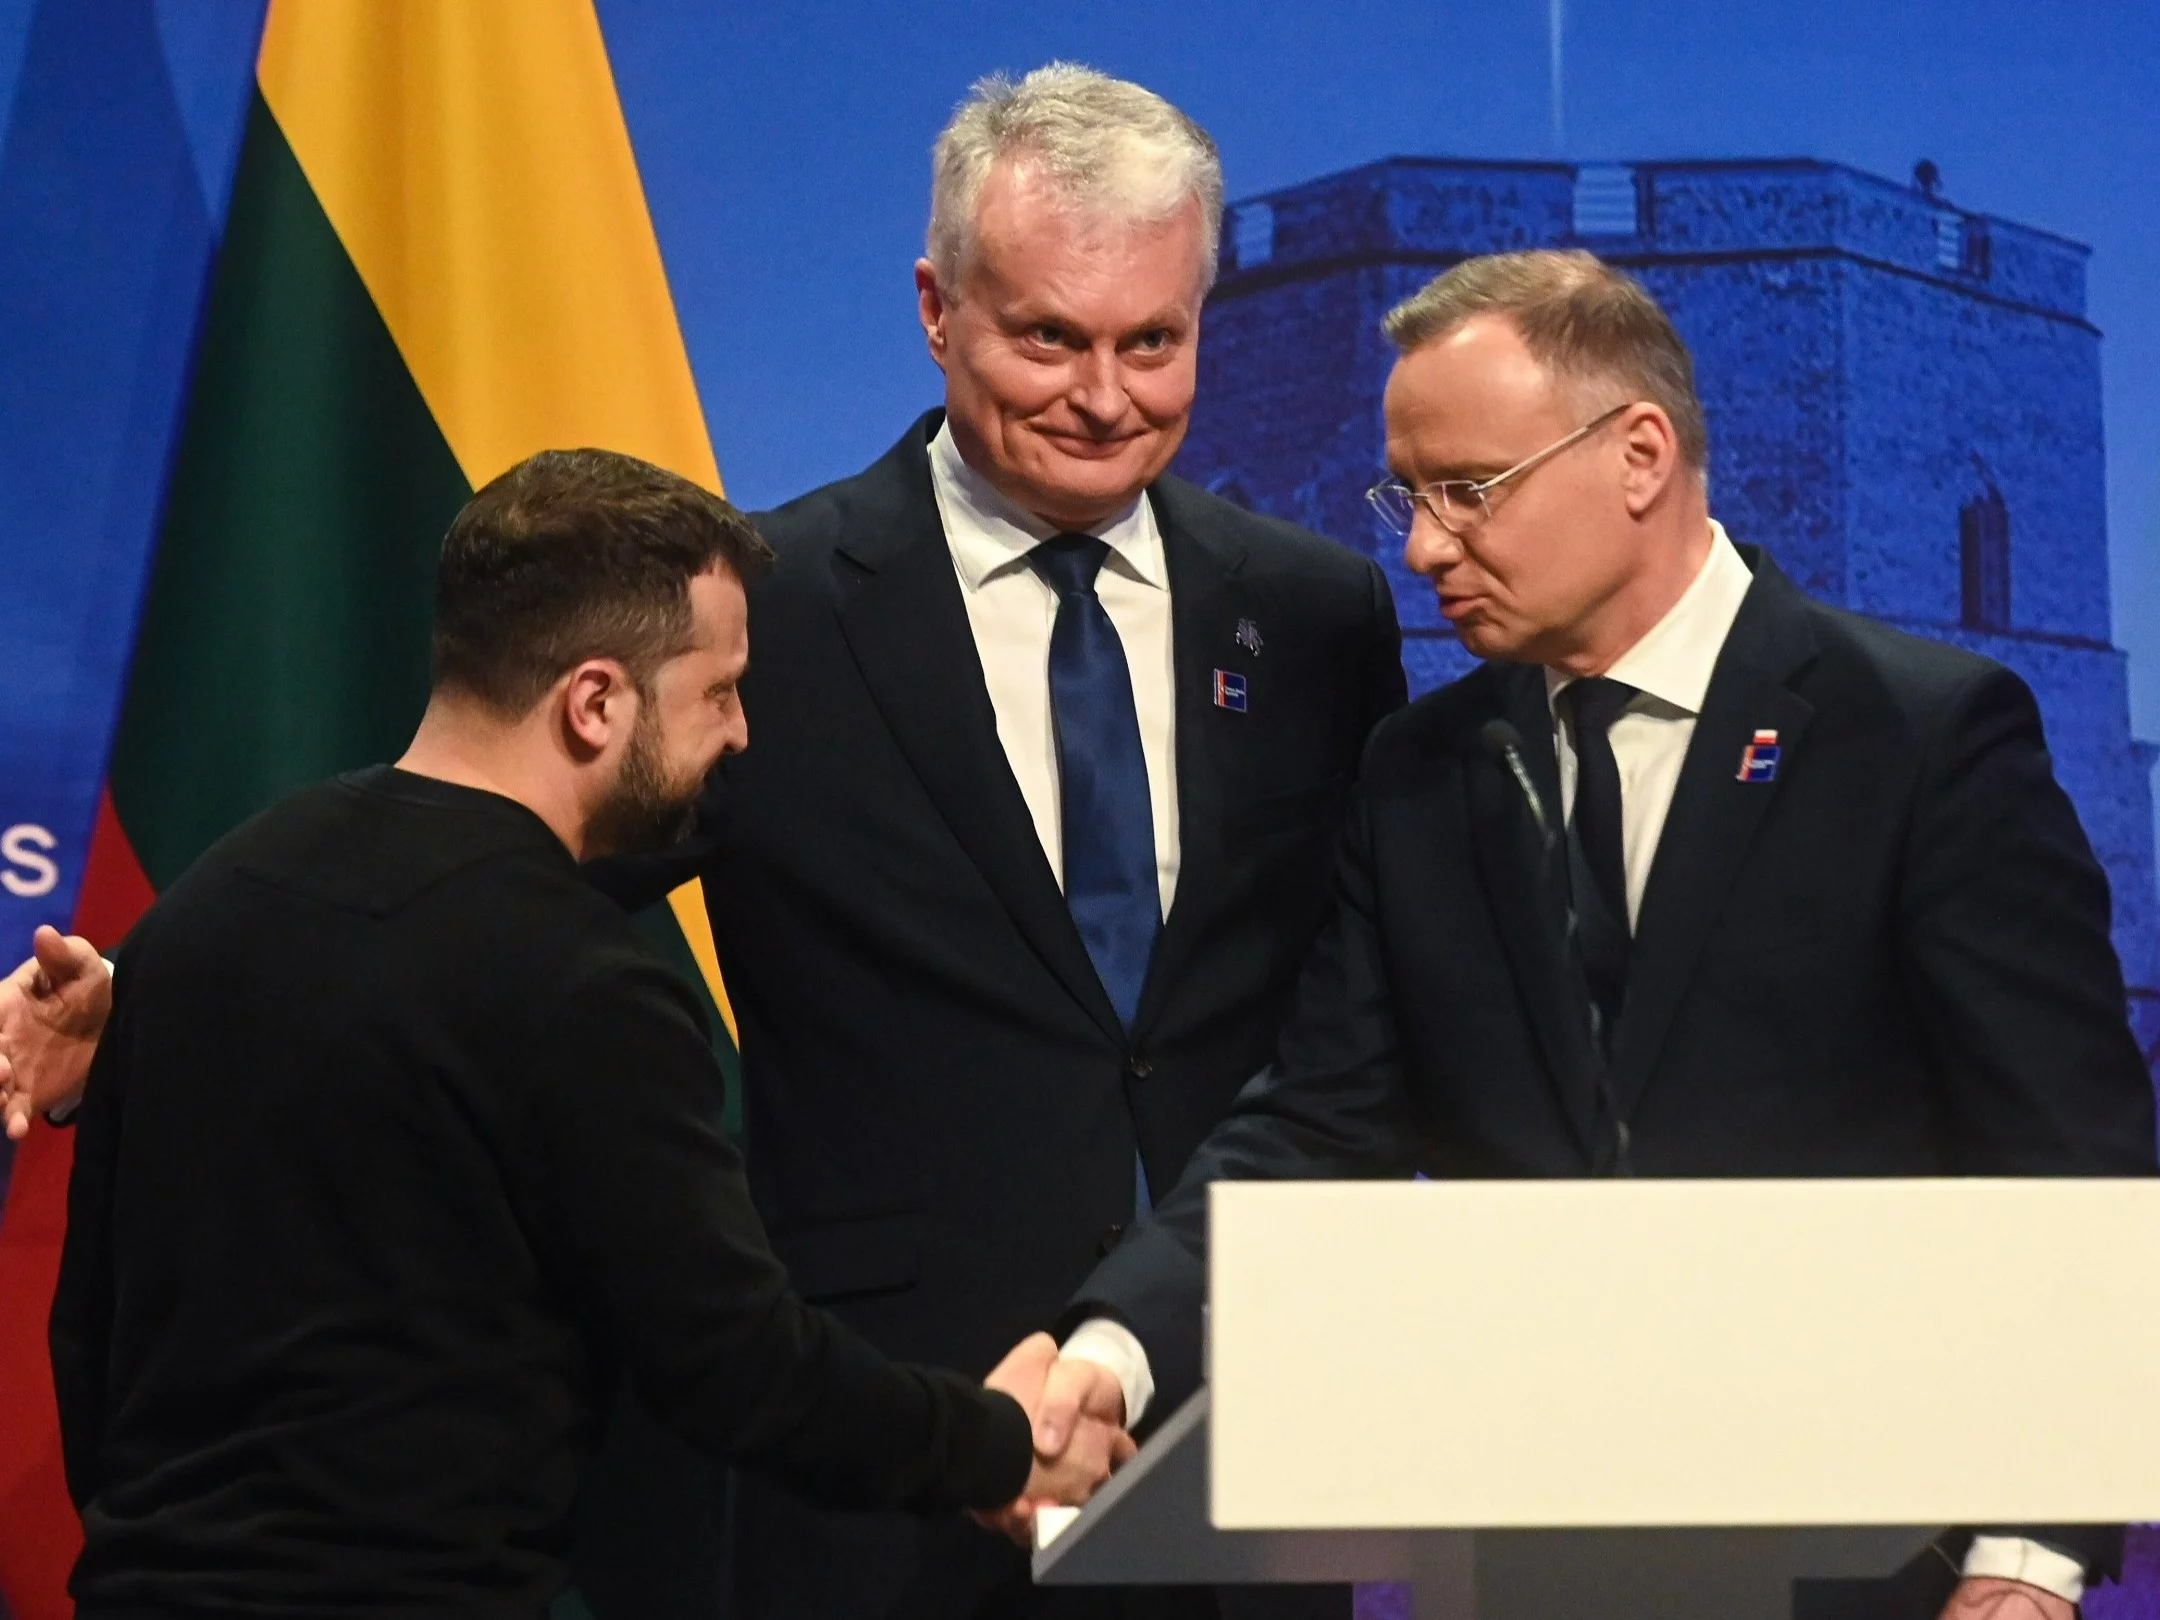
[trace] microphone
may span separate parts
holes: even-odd
[[[1553,852],[1559,836],[1524,759],[1522,738],[1517,728],[1504,719],[1494,718],[1483,723],[1477,737],[1484,751],[1505,767],[1516,783],[1541,837],[1540,879],[1545,885],[1553,885]],[[1615,1156],[1612,1172],[1621,1177],[1632,1177],[1632,1126],[1619,1107],[1603,1062],[1599,1061],[1594,1078],[1600,1104],[1613,1125]],[[1566,919],[1571,954],[1576,916],[1571,895],[1558,894]]]
[[[1494,718],[1484,723],[1479,730],[1479,742],[1487,753],[1506,767],[1519,787],[1538,829],[1543,847],[1549,856],[1556,837],[1541,796],[1526,766],[1522,752],[1522,739],[1518,729],[1504,719]]]

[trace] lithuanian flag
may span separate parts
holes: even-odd
[[[718,491],[719,478],[591,0],[273,0],[229,212],[75,925],[103,947],[115,944],[150,901],[220,834],[298,784],[401,753],[427,697],[432,578],[441,535],[470,492],[537,449],[593,445],[644,457]],[[69,1134],[40,1125],[20,1147],[1,1241],[10,1289],[0,1304],[0,1356],[12,1418],[5,1475],[5,1603],[19,1620],[53,1620],[70,1613],[63,1586],[80,1539],[62,1482],[44,1333],[64,1220]],[[690,884],[650,921],[654,938],[714,1000],[714,1030],[734,1033],[699,891]]]

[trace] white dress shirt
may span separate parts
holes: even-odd
[[[1639,689],[1607,730],[1621,784],[1623,858],[1630,928],[1637,922],[1644,890],[1714,665],[1752,581],[1752,573],[1720,526],[1713,522],[1711,551],[1696,578],[1661,620],[1605,672],[1608,678]],[[1558,760],[1562,803],[1572,822],[1577,764],[1572,730],[1555,700],[1573,680],[1548,667],[1545,676]]]
[[[1634,926],[1683,763],[1715,665],[1754,577],[1721,526],[1713,522],[1711,551],[1696,578],[1662,619],[1606,671],[1607,677],[1639,689],[1607,731],[1621,780],[1623,856],[1630,927]],[[2000,1577],[2040,1587],[2075,1603],[2083,1596],[2084,1572],[2077,1560],[2023,1537],[1976,1536],[1962,1566],[1965,1577]],[[1128,1427],[1139,1422],[1154,1389],[1145,1351],[1131,1331],[1106,1318],[1086,1321],[1065,1344],[1065,1353],[1103,1365],[1118,1378],[1126,1398]],[[1564,804],[1572,820],[1577,769],[1572,730],[1554,701],[1572,678],[1550,668],[1545,672]]]
[[[948,426],[942,426],[928,448],[933,487],[995,715],[998,735],[1054,874],[1063,886],[1060,780],[1048,676],[1049,645],[1060,599],[1026,560],[1035,547],[1061,531],[1013,504],[963,461]],[[1143,493],[1110,520],[1086,530],[1111,548],[1096,582],[1096,593],[1117,631],[1130,672],[1151,801],[1160,903],[1167,917],[1179,872],[1172,622],[1166,559],[1152,508]]]
[[[933,489],[990,696],[1000,740],[1053,872],[1063,886],[1060,777],[1048,679],[1049,644],[1060,599],[1026,561],[1033,548],[1060,531],[1010,502],[962,459],[947,424],[928,447]],[[1143,493],[1121,512],[1089,531],[1110,547],[1095,590],[1118,633],[1130,672],[1151,799],[1160,903],[1166,918],[1173,900],[1179,868],[1172,621],[1166,559],[1152,509]],[[1084,1323],[1064,1345],[1065,1353],[1110,1367],[1124,1392],[1129,1423],[1138,1423],[1155,1389],[1144,1351],[1131,1333],[1112,1321]]]

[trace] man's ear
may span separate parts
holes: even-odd
[[[1624,463],[1623,495],[1630,516],[1639,518],[1655,503],[1682,468],[1677,436],[1669,415],[1658,405],[1645,401],[1631,406],[1619,423]]]
[[[946,327],[950,306],[937,280],[935,268],[928,258],[917,260],[914,271],[919,303],[919,314],[931,357],[942,369],[945,365],[948,339]]]
[[[615,737],[636,722],[636,690],[622,664],[610,659],[589,659],[574,667],[562,680],[559,703],[566,744],[574,754],[588,760],[605,752]]]

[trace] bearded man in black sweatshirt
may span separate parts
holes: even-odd
[[[748,740],[736,686],[748,657],[743,582],[770,558],[750,524],[718,497],[630,457],[581,450],[535,456],[476,494],[447,535],[438,582],[434,695],[405,757],[298,792],[214,846],[146,915],[121,954],[111,1015],[82,1107],[51,1343],[69,1480],[86,1532],[72,1587],[83,1620],[213,1615],[538,1614],[565,1581],[565,1529],[610,1377],[625,1369],[657,1415],[695,1442],[829,1505],[998,1513],[1015,1526],[1035,1499],[1082,1500],[1131,1442],[1097,1423],[1071,1466],[1037,1467],[1028,1413],[1056,1350],[1043,1336],[1020,1347],[981,1388],[954,1375],[896,1364],[793,1294],[751,1206],[738,1156],[717,1126],[719,1076],[696,1003],[578,871],[582,858],[652,848],[678,835],[710,766]]]

